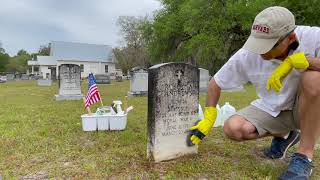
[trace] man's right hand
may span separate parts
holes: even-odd
[[[190,139],[193,144],[199,144],[204,137],[209,134],[216,119],[217,115],[217,111],[216,107],[205,107],[204,115],[204,119],[203,119],[196,125],[190,128],[192,129],[189,130],[193,131],[193,134]]]

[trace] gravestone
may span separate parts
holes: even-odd
[[[7,80],[10,81],[14,80],[15,79],[15,75],[13,74],[6,74]]]
[[[56,81],[57,77],[56,79],[56,67],[50,67],[51,74],[50,72],[51,76],[49,77],[52,79],[50,80]]]
[[[199,93],[199,71],[197,67],[182,63],[165,63],[149,67],[149,77],[148,81],[149,85],[148,90],[148,141],[147,146],[148,157],[153,159],[156,162],[173,159],[184,155],[197,153],[198,149],[198,145],[190,146],[188,144],[189,140],[189,129],[198,121]]]
[[[80,71],[80,66],[72,64],[62,64],[59,68],[59,94],[54,96],[55,97],[57,101],[64,100],[80,100],[84,97],[83,96],[81,92]]]
[[[116,81],[118,82],[122,82],[122,78],[123,80],[122,76],[116,76]]]
[[[0,83],[3,83],[7,82],[7,77],[5,76],[1,76],[0,74]]]
[[[21,76],[21,80],[29,80],[29,75],[25,74],[22,74]]]
[[[140,68],[133,68],[130,72],[130,90],[128,93],[129,96],[147,96],[148,92],[148,72],[146,69]]]
[[[111,82],[110,76],[107,74],[96,74],[95,76],[94,74],[96,81],[96,83],[99,84],[110,84]]]
[[[210,78],[209,75],[209,71],[205,69],[201,68],[199,68],[200,74],[199,89],[200,92],[207,92],[208,90],[208,86]]]
[[[52,80],[50,79],[39,79],[37,80],[38,86],[51,86],[52,84]]]

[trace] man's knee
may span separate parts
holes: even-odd
[[[224,123],[224,129],[223,127],[224,132],[227,136],[229,138],[237,141],[241,141],[244,140],[245,133],[247,132],[246,127],[246,120],[244,120],[241,116],[235,115],[231,117]]]
[[[308,71],[304,72],[300,81],[301,93],[303,93],[308,97],[312,98],[316,98],[319,97],[320,93],[320,72],[314,71]]]

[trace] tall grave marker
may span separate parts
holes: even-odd
[[[197,67],[182,63],[164,63],[149,68],[148,89],[148,145],[147,149],[148,153],[148,157],[153,158],[156,162],[173,159],[188,154],[198,153],[198,146],[188,146],[187,141],[189,134],[189,128],[193,126],[196,123],[198,115],[199,93],[199,71]]]

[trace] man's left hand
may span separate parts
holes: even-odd
[[[305,70],[309,67],[309,63],[306,57],[305,56],[304,52],[299,52],[301,53],[294,54],[290,56],[287,57],[283,62],[283,63],[278,66],[273,72],[269,78],[267,84],[267,89],[268,91],[273,88],[276,92],[279,92],[282,87],[282,82],[285,77],[291,72],[292,68],[301,69]]]

